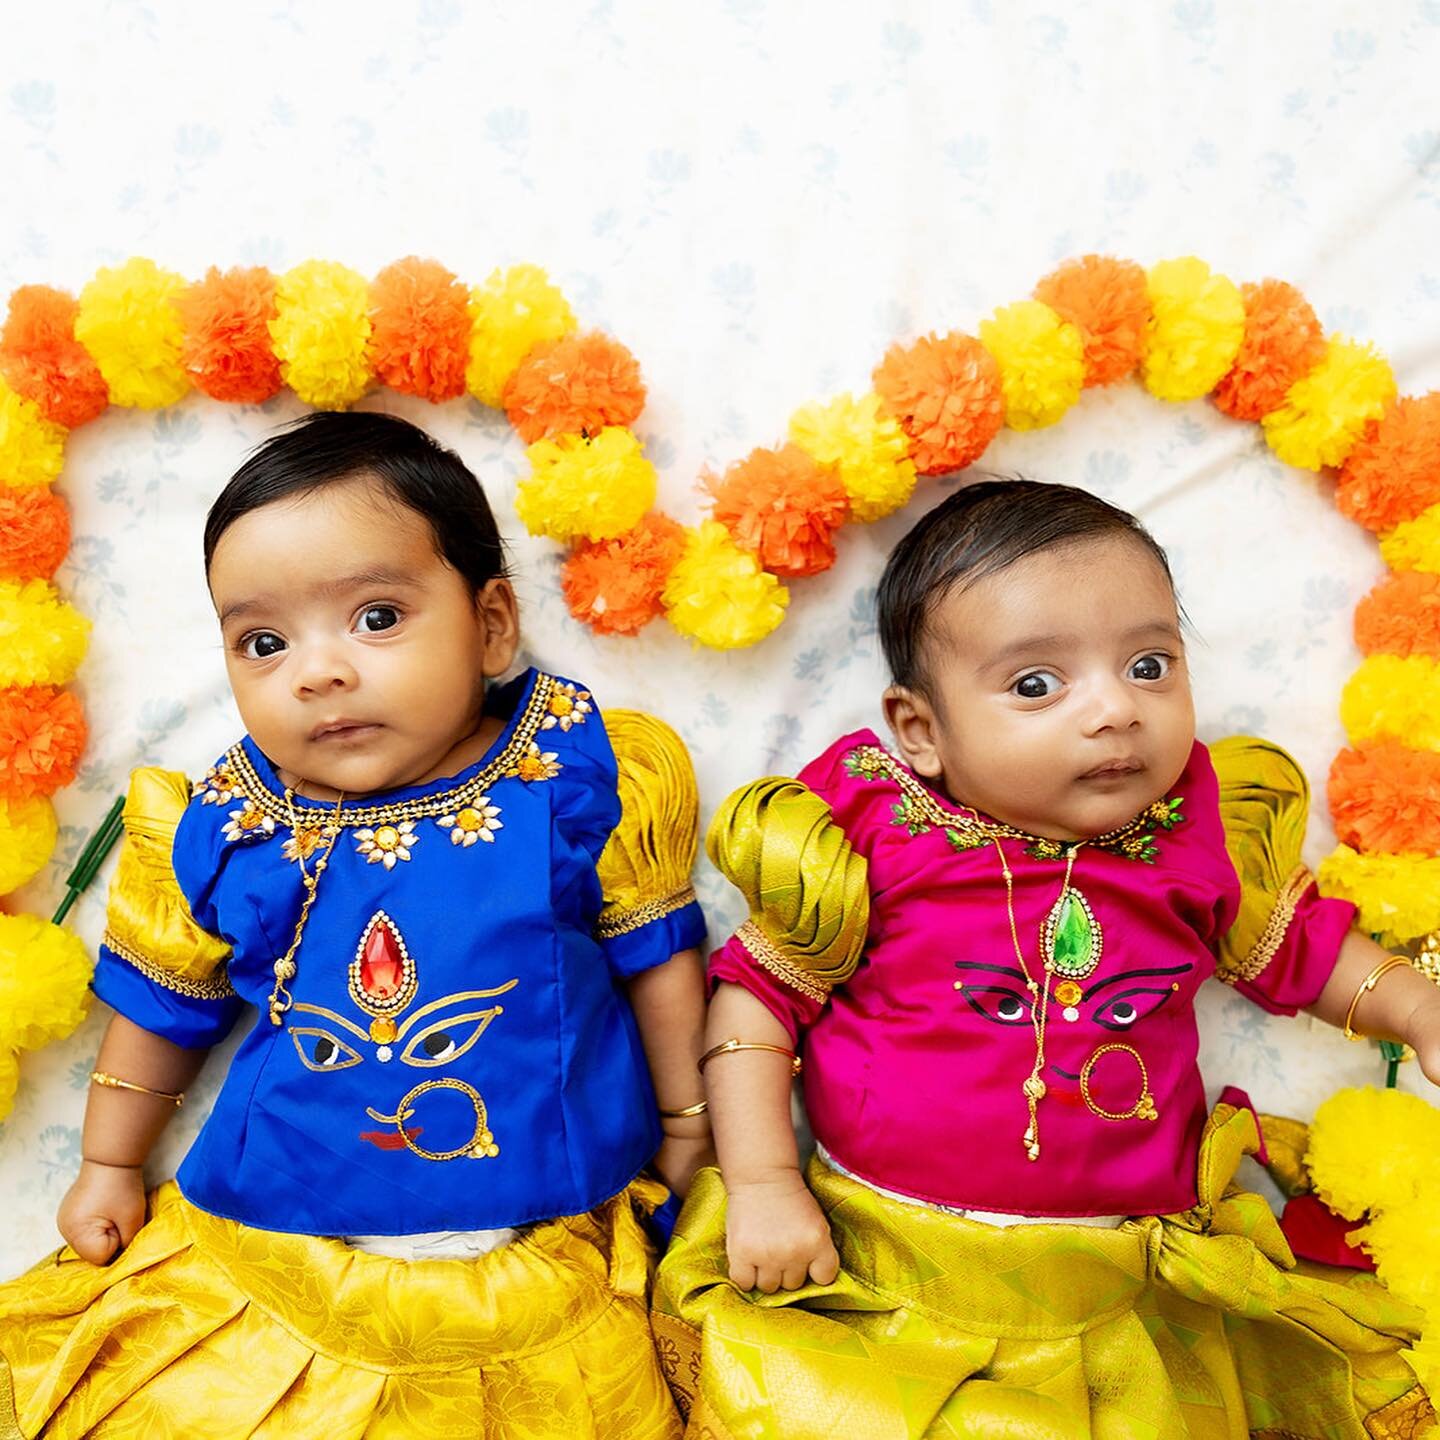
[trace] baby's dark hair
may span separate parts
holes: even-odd
[[[1077,487],[1015,479],[995,479],[966,484],[921,518],[892,550],[880,582],[877,601],[879,637],[895,684],[924,692],[927,684],[926,641],[931,612],[949,593],[1005,569],[1029,555],[1079,541],[1117,535],[1132,538],[1155,558],[1174,587],[1166,552],[1134,516]]]
[[[506,571],[503,543],[480,482],[459,457],[420,428],[395,416],[365,412],[314,412],[294,422],[262,442],[233,475],[209,509],[204,532],[204,561],[207,575],[220,538],[239,518],[270,503],[360,476],[373,476],[389,498],[422,516],[430,525],[437,552],[463,577],[473,594]]]

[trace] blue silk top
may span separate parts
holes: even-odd
[[[506,728],[484,758],[456,776],[340,807],[296,800],[294,821],[273,767],[247,736],[199,782],[173,836],[173,873],[196,924],[232,947],[229,962],[204,981],[181,980],[111,932],[93,979],[96,994],[135,1023],[184,1047],[210,1047],[257,1006],[209,1117],[177,1174],[184,1195],[204,1210],[262,1228],[318,1235],[391,1234],[506,1227],[587,1211],[623,1189],[656,1152],[661,1135],[649,1070],[622,982],[704,939],[704,920],[687,883],[607,913],[596,863],[621,816],[615,755],[592,697],[579,686],[533,670],[491,693]],[[269,1017],[276,965],[292,944],[306,891],[298,856],[311,877],[330,846],[275,1025]]]

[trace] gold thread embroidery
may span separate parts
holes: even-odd
[[[383,805],[348,808],[338,823],[347,828],[397,826],[403,821],[439,817],[473,804],[525,754],[538,732],[557,684],[554,678],[538,671],[532,692],[510,738],[501,753],[461,785],[424,797]],[[270,820],[288,820],[290,813],[283,798],[268,788],[246,755],[242,744],[236,744],[225,755],[221,764],[232,769],[248,799]],[[330,808],[296,807],[293,818],[302,826],[324,826],[335,822]]]
[[[489,989],[458,992],[444,996],[418,1009],[406,1018],[399,1027],[396,1040],[403,1040],[406,1035],[419,1021],[445,1006],[473,1000],[490,999],[506,994],[518,985],[518,978],[513,978],[500,986]],[[501,1007],[496,1007],[496,1013],[502,1013]]]
[[[887,778],[900,787],[902,798],[895,808],[895,823],[905,826],[912,836],[922,834],[932,826],[940,827],[956,850],[971,850],[1000,838],[1026,841],[1034,858],[1062,860],[1073,842],[1041,837],[997,821],[982,818],[975,812],[949,808],[892,755],[877,746],[864,745],[847,752],[844,764],[851,775],[869,781]],[[1168,831],[1184,821],[1179,799],[1158,799],[1127,824],[1084,842],[1087,848],[1096,848],[1144,862],[1153,861],[1157,852],[1152,842],[1155,829]]]
[[[1249,952],[1243,959],[1224,962],[1216,968],[1217,979],[1232,986],[1242,981],[1248,983],[1255,981],[1273,960],[1286,936],[1300,900],[1313,882],[1313,875],[1303,864],[1295,870],[1281,888],[1262,932]]]
[[[395,1121],[396,1127],[407,1148],[421,1158],[434,1161],[446,1161],[463,1157],[477,1159],[498,1157],[499,1148],[489,1127],[486,1107],[480,1093],[466,1082],[450,1077],[422,1082],[407,1093],[396,1108]],[[405,1127],[404,1121],[413,1111],[412,1101],[429,1091],[444,1088],[459,1090],[471,1101],[475,1114],[475,1127],[471,1139],[456,1149],[440,1152],[427,1150],[416,1143]]]
[[[295,1002],[290,1009],[293,1014],[312,1014],[329,1020],[348,1030],[362,1041],[369,1041],[368,1032],[348,1019],[326,1008],[305,1002]]]
[[[189,998],[213,1000],[231,997],[236,993],[225,975],[217,971],[217,978],[207,981],[188,980],[169,973],[122,941],[111,931],[107,930],[102,937],[103,944],[147,978],[164,987]]]
[[[682,908],[695,900],[695,890],[689,885],[669,896],[617,911],[602,918],[594,928],[597,939],[611,939],[637,930]]]
[[[1364,1419],[1365,1428],[1373,1440],[1418,1440],[1435,1419],[1436,1411],[1423,1386],[1417,1385],[1388,1404],[1372,1412]]]
[[[817,1003],[824,1003],[829,997],[831,988],[791,961],[784,953],[753,920],[747,920],[737,929],[736,938],[757,963],[786,984]]]
[[[1132,1119],[1156,1121],[1159,1113],[1148,1085],[1148,1072],[1139,1052],[1127,1044],[1109,1043],[1099,1046],[1087,1059],[1080,1073],[1080,1089],[1086,1105],[1097,1117],[1110,1121],[1124,1121]],[[1139,1070],[1140,1093],[1133,1106],[1126,1112],[1114,1112],[1101,1107],[1090,1094],[1090,1078],[1095,1065],[1102,1056],[1114,1052],[1122,1052],[1132,1056]]]

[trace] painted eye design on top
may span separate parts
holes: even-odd
[[[1140,987],[1109,996],[1091,1013],[1093,1022],[1111,1030],[1128,1030],[1140,1020],[1158,1010],[1175,992],[1174,988],[1163,989]]]
[[[310,1070],[320,1071],[345,1069],[362,1062],[363,1058],[354,1048],[325,1029],[318,1027],[291,1027],[288,1032],[303,1064]]]
[[[403,1063],[419,1067],[432,1067],[445,1065],[465,1054],[475,1043],[494,1018],[503,1012],[503,1007],[497,1006],[488,1010],[445,1017],[417,1032],[408,1042],[400,1057]]]
[[[976,1013],[989,1022],[1006,1026],[1030,1024],[1031,1008],[1028,998],[1020,992],[1005,986],[993,984],[964,984],[959,987],[961,995]]]

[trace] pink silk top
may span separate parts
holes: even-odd
[[[859,968],[821,1004],[764,969],[737,935],[710,957],[710,979],[740,984],[761,999],[803,1045],[805,1100],[816,1138],[846,1170],[881,1187],[947,1206],[1024,1215],[1164,1214],[1196,1204],[1196,1153],[1207,1107],[1197,1062],[1196,991],[1216,971],[1215,946],[1235,918],[1241,888],[1224,844],[1215,774],[1206,748],[1198,742],[1176,787],[1185,820],[1153,837],[1158,853],[1150,863],[1087,846],[1076,857],[1070,884],[1086,898],[1103,937],[1098,967],[1057,994],[1063,977],[1051,976],[1037,1160],[1027,1159],[1025,1082],[1036,1056],[1030,996],[1012,944],[1000,861],[993,843],[959,853],[935,824],[916,833],[895,813],[903,792],[893,777],[851,774],[844,757],[879,740],[867,730],[842,738],[801,773],[799,780],[831,806],[835,821],[868,864],[870,926]],[[1293,1013],[1318,998],[1355,914],[1351,904],[1320,898],[1312,885],[1301,897],[1283,941],[1261,974],[1236,986],[1271,1013]],[[1031,975],[1042,978],[1041,928],[1062,891],[1064,860],[1031,858],[1023,840],[1000,840],[1014,877],[1014,909],[1022,952]],[[1142,1093],[1142,1063],[1155,1116],[1133,1114]]]

